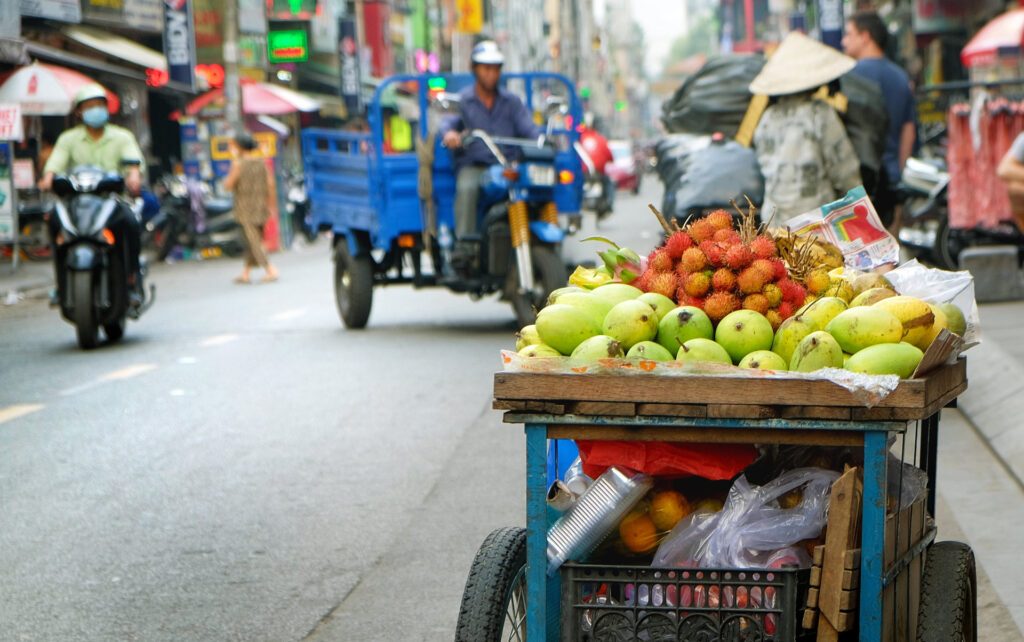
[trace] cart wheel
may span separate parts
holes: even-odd
[[[485,540],[475,556],[466,584],[460,609],[455,638],[456,642],[494,642],[510,640],[526,640],[526,534],[523,528],[508,527],[493,531]]]
[[[928,549],[923,575],[918,627],[918,642],[975,642],[977,638],[976,599],[976,571],[974,554],[968,545],[958,542],[947,541],[935,543]]]
[[[518,289],[518,272],[515,266],[515,258],[510,269],[513,286],[513,291],[511,295],[511,303],[518,323],[520,327],[532,324],[536,319],[537,311],[544,306],[550,293],[567,282],[568,276],[565,265],[550,246],[535,244],[530,249],[534,278],[534,287],[532,291],[519,294]]]
[[[349,250],[347,240],[341,238],[336,245],[334,282],[337,308],[340,317],[346,328],[359,329],[366,327],[372,304],[373,286],[373,269],[370,257],[366,255],[354,257]]]

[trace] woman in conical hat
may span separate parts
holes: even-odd
[[[853,69],[855,60],[798,32],[791,32],[782,42],[749,87],[751,93],[771,96],[772,102],[763,115],[754,134],[754,146],[765,182],[765,201],[763,211],[770,216],[774,210],[773,225],[783,226],[788,219],[833,201],[861,183],[858,158],[839,117],[830,105],[812,97],[815,91]]]

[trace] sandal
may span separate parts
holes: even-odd
[[[274,282],[278,280],[278,274],[272,275],[266,275],[261,278],[261,283],[269,283]]]
[[[233,278],[233,282],[236,284],[251,284],[251,280],[248,278],[240,276]]]

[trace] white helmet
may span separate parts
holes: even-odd
[[[497,45],[493,40],[485,40],[476,44],[472,50],[471,61],[474,64],[501,65],[504,63],[504,57]]]
[[[80,104],[89,100],[99,99],[108,100],[106,91],[102,86],[97,83],[90,83],[83,86],[76,94],[73,101],[76,108]]]

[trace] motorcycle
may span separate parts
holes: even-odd
[[[942,268],[955,270],[958,266],[958,255],[963,248],[959,244],[958,233],[949,228],[947,194],[950,177],[943,160],[935,159],[908,158],[898,192],[904,211],[898,237],[901,246],[913,256]]]
[[[146,235],[153,239],[157,259],[162,261],[168,258],[175,247],[180,247],[192,253],[197,253],[203,256],[240,256],[244,250],[241,229],[233,215],[233,200],[229,198],[211,198],[207,187],[197,181],[189,182],[182,176],[162,178],[166,195],[161,201],[161,211],[145,225]]]
[[[287,195],[285,209],[291,221],[293,237],[301,234],[309,244],[315,242],[319,234],[319,230],[313,223],[308,194],[303,175],[296,173],[288,172],[285,176]]]
[[[101,326],[108,342],[116,342],[123,337],[127,318],[138,319],[155,301],[155,287],[151,287],[148,295],[139,307],[131,307],[130,300],[129,267],[131,262],[127,243],[120,236],[124,217],[137,216],[120,196],[125,187],[124,178],[117,174],[108,174],[99,169],[86,167],[73,170],[70,175],[54,177],[52,188],[58,199],[54,204],[55,217],[50,222],[56,249],[57,298],[63,318],[75,326],[79,346],[85,350],[97,346]],[[138,283],[138,291],[145,295],[144,283]],[[140,278],[147,272],[143,263]]]

